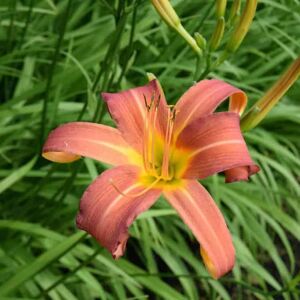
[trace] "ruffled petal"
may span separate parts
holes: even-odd
[[[133,166],[127,165],[118,167],[103,172],[88,188],[83,195],[80,204],[80,211],[76,220],[77,226],[81,229],[86,231],[96,238],[100,244],[111,252],[115,259],[123,255],[128,237],[128,228],[138,215],[149,208],[156,200],[160,196],[161,191],[157,189],[152,189],[144,193],[140,196],[134,196],[146,189],[138,181],[139,173],[139,169]]]
[[[177,140],[176,144],[176,148],[187,152],[186,160],[187,158],[186,168],[182,175],[183,178],[197,178],[201,179],[226,170],[239,167],[253,168],[254,164],[248,152],[247,147],[240,130],[238,114],[229,112],[217,113],[200,118],[189,125],[182,131]]]
[[[160,86],[157,80],[153,80],[147,84],[147,85],[131,89],[118,93],[102,93],[102,97],[107,103],[110,114],[116,122],[119,129],[122,133],[124,138],[132,147],[141,152],[142,148],[145,119],[147,110],[145,102],[145,98],[149,106],[151,99],[159,100],[157,120],[158,124],[157,129],[161,134],[165,133],[167,110],[166,101],[164,95],[160,90]]]
[[[129,164],[129,155],[132,155],[133,149],[131,149],[122,137],[121,133],[116,129],[111,127],[93,123],[85,122],[72,122],[60,126],[50,133],[43,147],[43,157],[54,162],[65,163],[71,162],[76,160],[83,156],[91,158],[113,165]]]
[[[174,127],[174,131],[177,135],[188,125],[199,118],[211,113],[225,100],[230,96],[229,110],[240,114],[244,111],[247,103],[247,97],[245,93],[239,89],[227,83],[220,80],[213,79],[211,80],[204,80],[199,82],[186,91],[176,104],[177,114]]]
[[[205,188],[196,181],[192,180],[186,180],[185,186],[173,191],[165,191],[164,195],[168,201],[176,210],[183,220],[192,231],[199,242],[201,247],[201,255],[208,270],[214,278],[218,278],[232,269],[235,261],[235,251],[232,242],[231,237],[222,214]]]

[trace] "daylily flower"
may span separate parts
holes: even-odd
[[[158,81],[154,79],[147,85],[118,93],[103,93],[102,96],[107,103],[112,118],[116,121],[117,129],[103,125],[85,122],[77,122],[64,124],[51,132],[43,148],[43,156],[52,161],[64,163],[76,160],[83,156],[91,158],[113,165],[114,168],[104,171],[88,188],[83,195],[77,220],[78,227],[90,233],[106,248],[117,258],[123,255],[128,237],[128,228],[138,215],[151,207],[162,194],[190,228],[200,244],[201,254],[208,270],[214,278],[218,278],[233,268],[235,257],[235,253],[230,234],[221,213],[210,195],[196,179],[203,179],[216,173],[225,172],[226,182],[245,180],[259,170],[250,157],[239,126],[239,115],[246,107],[247,97],[242,91],[224,82],[217,80],[204,80],[194,85],[183,95],[175,106],[168,106],[163,92]],[[229,112],[214,112],[218,105],[230,96]]]

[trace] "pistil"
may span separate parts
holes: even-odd
[[[150,170],[150,166],[148,158],[148,149],[149,131],[149,110],[147,104],[146,107],[147,109],[144,121],[144,125],[143,140],[143,161],[144,167],[147,172]]]
[[[169,180],[171,179],[169,167],[171,152],[172,147],[171,146],[173,142],[173,132],[174,122],[176,115],[176,111],[173,106],[169,106],[167,123],[167,127],[166,131],[164,148],[162,165],[161,172],[161,177],[165,179],[165,180]]]
[[[154,106],[154,115],[153,117],[151,130],[152,134],[151,147],[151,165],[154,176],[158,176],[156,169],[155,158],[155,143],[156,131],[156,127],[158,111],[160,100],[160,96],[159,94],[157,101]]]

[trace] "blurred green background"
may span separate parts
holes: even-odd
[[[210,277],[203,266],[196,240],[171,207],[162,199],[150,210],[139,217],[130,230],[131,235],[125,256],[117,261],[91,238],[75,228],[75,218],[82,193],[95,177],[105,169],[104,165],[88,159],[65,165],[51,163],[40,157],[40,149],[49,131],[62,123],[81,120],[113,124],[99,96],[100,91],[117,91],[146,83],[146,72],[155,73],[164,88],[169,103],[174,103],[193,82],[195,55],[180,37],[163,23],[149,1],[69,0],[0,0],[0,235],[0,299],[87,299],[300,299],[300,204],[299,199],[300,145],[300,81],[296,83],[276,107],[258,127],[244,134],[253,158],[262,169],[246,183],[225,184],[222,174],[203,181],[223,212],[233,237],[237,255],[237,262],[233,272],[217,281]],[[261,0],[251,29],[239,50],[209,75],[230,82],[248,93],[250,104],[259,99],[300,52],[300,0]],[[214,1],[171,1],[190,34],[198,30],[208,40],[215,26]],[[220,48],[227,42],[228,29]],[[214,59],[220,51],[211,54]]]

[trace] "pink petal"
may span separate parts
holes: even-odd
[[[79,228],[88,232],[96,238],[100,244],[111,252],[115,259],[123,255],[128,237],[128,228],[138,215],[149,208],[156,200],[160,196],[161,191],[157,189],[153,189],[140,196],[134,197],[133,195],[141,192],[146,188],[137,182],[139,169],[133,166],[128,165],[124,165],[103,172],[88,188],[83,195],[80,204],[80,210],[76,221]]]
[[[199,118],[211,113],[225,100],[230,96],[230,104],[229,110],[240,114],[245,110],[247,102],[247,97],[244,92],[225,82],[215,79],[210,80],[203,80],[188,89],[179,100],[176,105],[176,109],[179,113],[176,117],[174,131],[178,134],[190,123]]]
[[[218,278],[232,269],[235,261],[235,252],[229,232],[223,217],[221,213],[211,197],[204,187],[194,180],[186,180],[186,186],[172,191],[165,191],[164,195],[168,201],[176,210],[183,220],[191,230],[201,245],[201,253],[208,270],[214,278]]]
[[[95,159],[113,165],[128,164],[128,154],[129,148],[127,143],[123,139],[120,133],[117,129],[110,127],[93,123],[83,122],[72,122],[60,126],[50,133],[43,147],[43,157],[51,161],[64,163],[67,162],[71,162],[78,159],[83,156]]]
[[[240,130],[238,114],[229,112],[217,113],[200,118],[189,125],[182,131],[177,140],[176,147],[187,151],[187,157],[188,161],[186,171],[182,174],[183,178],[197,178],[202,179],[211,175],[230,169],[238,167],[245,167],[249,168],[254,165]]]
[[[147,84],[147,85],[131,89],[118,93],[102,93],[103,99],[107,102],[110,114],[116,122],[118,127],[122,133],[125,140],[133,147],[139,151],[142,151],[144,121],[146,112],[145,97],[149,106],[152,97],[156,98],[160,97],[158,112],[158,131],[163,132],[166,125],[166,109],[167,111],[166,101],[164,95],[160,90],[160,86],[157,80],[153,80]]]
[[[255,174],[261,169],[256,165],[249,165],[251,166],[246,166],[233,168],[225,171],[226,183],[230,183],[238,181],[247,181],[251,175]]]

